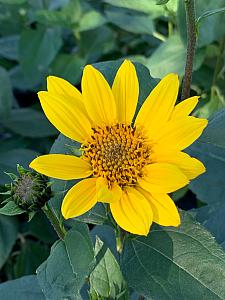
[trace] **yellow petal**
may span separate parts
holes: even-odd
[[[153,222],[163,226],[179,226],[180,224],[180,217],[176,206],[171,198],[166,194],[153,194],[153,195],[146,191],[140,188],[137,188],[139,192],[141,192],[144,196],[150,203],[153,211]]]
[[[64,95],[70,98],[74,98],[76,102],[77,101],[80,100],[82,103],[82,96],[79,90],[77,89],[71,84],[67,81],[61,78],[54,76],[48,76],[47,79],[47,88],[50,93],[58,95]]]
[[[82,143],[86,141],[92,132],[90,123],[83,111],[79,109],[79,105],[76,103],[80,103],[80,100],[73,99],[69,98],[65,95],[58,94],[54,94],[47,92],[43,91],[38,93],[39,98],[43,109],[45,114],[51,123],[62,133],[66,136],[72,139]]]
[[[135,112],[138,100],[139,90],[139,85],[137,76],[135,68],[133,64],[129,60],[125,60],[122,64],[118,70],[112,86],[112,91],[115,99],[117,111],[117,117],[119,122],[127,124],[131,123]]]
[[[135,121],[135,125],[139,126],[144,126],[148,130],[149,130],[152,136],[156,135],[158,130],[164,123],[168,121],[174,108],[178,93],[179,83],[178,76],[171,73],[164,77],[152,91],[145,101],[141,108]]]
[[[194,142],[202,133],[208,122],[206,119],[202,119],[189,116],[187,117],[178,119],[178,120],[168,122],[160,131],[155,139],[158,144],[156,148],[158,147],[162,149],[172,149],[183,150]]]
[[[114,123],[116,119],[116,106],[112,91],[109,85],[101,73],[96,69],[90,65],[87,65],[84,69],[82,80],[82,87],[83,101],[89,116],[93,120],[94,124],[98,125],[105,124]]]
[[[172,113],[171,118],[175,120],[176,119],[188,116],[194,109],[198,103],[199,96],[194,96],[182,101],[182,102],[176,105]]]
[[[62,97],[67,100],[64,101],[71,101],[76,109],[78,109],[83,112],[83,114],[87,116],[87,113],[85,108],[83,102],[82,96],[79,90],[67,81],[61,78],[54,76],[48,76],[47,79],[47,86],[48,92],[53,95]]]
[[[83,178],[90,176],[93,172],[92,168],[89,163],[81,158],[75,156],[59,154],[49,154],[47,155],[39,156],[30,163],[30,167],[36,171],[47,176],[59,179],[67,180]]]
[[[89,178],[81,181],[75,185],[69,190],[64,199],[62,205],[61,209],[63,217],[67,219],[79,216],[83,214],[89,210],[95,205],[97,201],[96,192],[96,178]]]
[[[114,203],[110,203],[110,208],[113,216],[118,225],[125,230],[131,233],[142,235],[147,235],[149,231],[152,221],[153,216],[151,207],[147,199],[139,192],[135,188],[127,187],[123,192],[121,200]]]
[[[144,177],[139,179],[138,182],[141,187],[151,193],[169,193],[174,191],[188,184],[189,182],[187,178],[178,167],[175,166],[167,163],[155,163],[153,164],[147,165],[144,169],[145,175]]]
[[[156,152],[151,155],[151,158],[153,162],[162,162],[176,165],[177,167],[181,169],[182,172],[186,175],[188,179],[193,179],[205,172],[205,168],[203,164],[198,160],[195,158],[191,157],[187,154],[179,151],[172,151],[162,150]]]
[[[102,177],[98,177],[96,183],[97,196],[97,200],[98,202],[109,203],[116,202],[121,199],[122,194],[122,190],[117,183],[113,184],[112,188],[109,189],[108,185],[108,181],[104,178]]]

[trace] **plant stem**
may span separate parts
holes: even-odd
[[[61,225],[59,220],[54,212],[48,203],[46,203],[44,207],[42,209],[45,214],[49,220],[52,225],[58,236],[61,240],[65,240],[64,239],[66,232],[66,231],[63,225]]]
[[[184,0],[186,13],[187,34],[187,53],[186,58],[185,73],[183,81],[182,90],[181,100],[188,98],[190,94],[190,90],[192,75],[193,65],[195,53],[196,39],[196,30],[195,9],[195,0]]]

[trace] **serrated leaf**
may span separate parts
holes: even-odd
[[[94,263],[94,251],[86,225],[77,223],[75,227],[70,230],[67,234],[64,241],[56,242],[53,246],[49,257],[37,270],[38,281],[46,297],[51,300],[60,300],[68,297],[69,299],[74,300],[81,299],[79,293],[85,281],[85,277],[89,275]]]
[[[225,254],[209,233],[201,226],[192,219],[188,213],[182,213],[182,218],[181,225],[179,228],[154,226],[147,237],[137,237],[126,239],[124,250],[122,256],[122,271],[130,286],[138,293],[154,299],[172,300],[189,299],[224,299],[225,291]]]

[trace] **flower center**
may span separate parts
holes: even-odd
[[[107,179],[110,186],[113,182],[117,182],[120,186],[133,185],[137,182],[138,177],[143,176],[142,171],[144,166],[150,163],[150,159],[151,149],[150,145],[146,142],[146,138],[136,128],[129,125],[121,124],[115,124],[117,125],[104,126],[93,128],[93,133],[90,140],[85,144],[82,147],[84,158],[88,159],[93,168],[95,177],[102,177]]]

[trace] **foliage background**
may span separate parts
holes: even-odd
[[[135,62],[140,62],[148,68],[152,77],[158,79],[170,72],[178,73],[181,80],[184,72],[186,49],[186,35],[185,14],[183,0],[122,0],[0,0],[0,171],[0,183],[2,192],[9,179],[4,171],[13,172],[17,163],[27,167],[30,161],[39,154],[48,153],[59,132],[48,122],[40,107],[36,92],[45,88],[47,75],[56,75],[68,80],[79,88],[83,65],[90,63],[112,60],[128,57]],[[198,36],[191,95],[201,95],[200,105],[193,114],[203,117],[212,117],[212,125],[203,137],[188,150],[206,163],[207,173],[196,180],[189,187],[174,193],[173,197],[179,207],[185,210],[192,209],[193,214],[215,237],[218,243],[225,249],[225,227],[223,222],[225,213],[225,178],[224,174],[225,160],[225,125],[223,108],[225,104],[225,58],[224,54],[225,42],[225,14],[221,12],[224,6],[224,0],[196,0],[196,17],[206,16],[200,19],[198,25]],[[30,223],[26,223],[26,216],[10,217],[0,215],[0,282],[35,274],[38,266],[49,256],[50,248],[56,239],[56,235],[43,215],[39,212]],[[95,224],[101,223],[98,218],[104,218],[104,207],[98,207],[99,211],[88,217]],[[30,286],[29,295],[41,292],[36,288],[35,277],[26,277]],[[110,229],[106,226],[97,233],[104,236]],[[58,150],[57,142],[62,136],[54,144],[52,152]],[[27,286],[25,282],[19,283],[20,288]],[[207,11],[212,11],[216,14],[207,16]],[[98,225],[91,230],[100,230]],[[101,249],[101,240],[97,245]],[[7,295],[4,299],[12,299]],[[114,242],[109,240],[110,245]],[[213,116],[219,110],[220,112]]]

